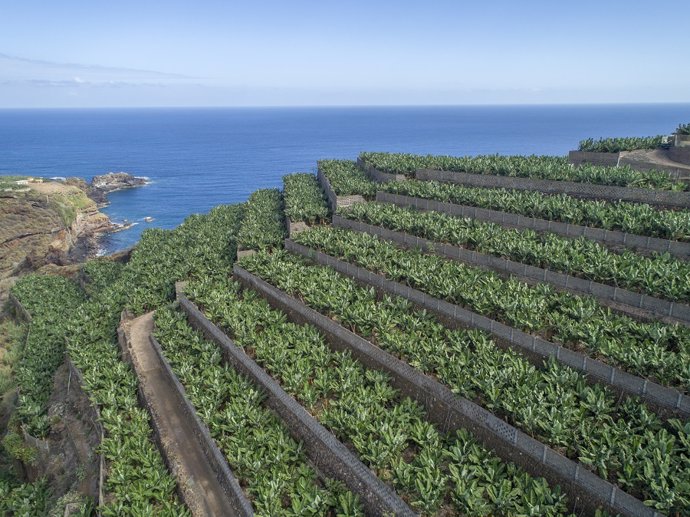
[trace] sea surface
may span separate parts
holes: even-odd
[[[679,123],[690,122],[690,104],[637,105],[422,107],[282,108],[27,110],[0,110],[0,173],[52,177],[78,176],[86,179],[115,170],[148,177],[151,183],[144,187],[112,193],[105,211],[115,222],[136,222],[132,229],[110,235],[103,244],[103,252],[112,252],[135,244],[143,230],[151,227],[174,228],[189,214],[206,212],[217,204],[242,202],[257,188],[281,187],[281,175],[291,172],[316,170],[316,160],[327,158],[356,158],[361,151],[380,151],[464,155],[493,153],[512,154],[565,154],[583,138],[609,136],[642,136],[671,133]]]

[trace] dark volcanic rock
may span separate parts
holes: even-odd
[[[89,189],[89,196],[95,201],[100,204],[107,202],[106,197],[107,193],[123,189],[146,185],[147,181],[145,178],[137,177],[125,172],[112,172],[104,175],[94,176]]]

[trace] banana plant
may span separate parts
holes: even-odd
[[[362,515],[361,507],[354,496],[339,484],[323,484],[310,466],[302,445],[291,438],[284,424],[263,404],[264,396],[251,382],[224,363],[218,346],[208,341],[198,332],[191,328],[181,313],[167,308],[158,310],[155,317],[155,333],[171,366],[183,385],[200,418],[208,425],[212,436],[228,459],[230,466],[249,496],[257,513],[264,515],[322,515],[333,513],[340,515]],[[341,499],[349,503],[344,507],[340,505]]]
[[[681,182],[673,180],[667,172],[655,170],[637,171],[626,165],[615,167],[608,167],[585,164],[574,168],[568,161],[567,157],[530,155],[524,156],[483,155],[470,157],[462,157],[392,153],[367,152],[360,154],[360,158],[367,163],[384,172],[399,174],[415,177],[416,171],[420,169],[430,169],[477,174],[490,174],[494,175],[595,183],[596,184],[636,187],[665,190],[688,190],[689,186]]]
[[[649,137],[628,137],[606,138],[595,139],[591,138],[586,139],[579,142],[579,150],[589,152],[608,152],[612,153],[624,151],[643,150],[649,150],[659,148],[663,144],[664,135],[658,135]]]
[[[283,217],[283,202],[281,192],[276,189],[262,189],[254,192],[250,197],[246,206],[246,211],[237,236],[238,244],[244,249],[268,249],[281,246],[285,236],[285,227]]]
[[[316,178],[313,174],[305,173],[297,173],[283,176],[283,194],[285,205],[285,215],[293,222],[297,222],[301,221],[311,225],[321,223],[327,220],[329,213],[328,207],[325,196]]]
[[[665,510],[684,507],[683,498],[688,497],[685,480],[690,472],[685,458],[690,456],[690,423],[677,420],[664,421],[650,410],[638,399],[629,398],[624,403],[606,386],[589,384],[585,376],[560,364],[553,359],[546,361],[538,368],[520,354],[500,347],[483,331],[447,328],[425,311],[417,311],[406,299],[385,295],[378,298],[372,289],[359,286],[355,281],[328,267],[314,265],[282,250],[271,255],[261,254],[241,260],[243,266],[261,278],[445,384],[454,392],[473,400],[529,434],[619,485],[622,489],[644,494],[645,499],[664,505]],[[410,429],[411,438],[417,443],[433,440],[436,432],[432,426],[418,425]],[[406,466],[396,465],[407,478],[413,474]],[[650,456],[664,458],[664,463],[649,461]],[[646,472],[647,479],[640,478],[639,472]],[[588,310],[582,317],[592,317]]]
[[[500,508],[489,497],[488,487],[497,481],[520,479],[524,487],[543,486],[543,480],[530,477],[514,465],[508,466],[479,445],[469,434],[444,434],[425,420],[423,407],[393,389],[387,374],[367,369],[347,352],[334,352],[314,327],[288,322],[284,314],[274,310],[254,291],[241,289],[234,281],[225,279],[200,279],[189,283],[187,290],[189,295],[215,323],[231,336],[238,346],[251,350],[258,363],[271,375],[319,421],[342,441],[350,445],[362,460],[385,482],[390,483],[409,504],[423,515],[431,515],[463,512],[462,503],[452,501],[456,481],[451,475],[452,469],[467,473],[465,478],[478,478],[478,484],[483,490],[481,497],[489,512],[495,515]],[[565,498],[558,489],[549,487],[540,502],[551,515],[567,514]],[[500,500],[502,513],[519,515],[527,504],[519,493],[512,501]],[[462,456],[451,457],[446,454],[447,449],[472,447],[478,461],[470,463]],[[483,478],[477,473],[486,462],[503,466],[492,479]],[[305,398],[303,388],[308,384],[315,390]]]
[[[406,208],[390,204],[369,202],[339,209],[338,213],[345,218],[408,233],[434,241],[442,242],[523,263],[569,274],[606,284],[616,286],[675,301],[690,302],[690,263],[673,257],[667,253],[644,256],[629,250],[616,252],[594,241],[581,237],[574,239],[563,237],[553,233],[542,234],[530,229],[510,229],[494,223],[484,222],[475,219],[450,216],[444,213]]]
[[[621,201],[588,200],[562,194],[546,194],[541,192],[473,187],[456,184],[425,181],[410,180],[403,182],[392,182],[381,184],[378,189],[390,193],[502,211],[526,216],[590,227],[621,231],[645,236],[684,241],[690,240],[690,210],[665,210],[643,203],[633,203]]]
[[[506,279],[492,272],[414,250],[403,249],[391,243],[367,234],[329,227],[313,229],[298,235],[295,239],[299,243],[335,256],[414,287],[431,295],[462,306],[509,325],[577,350],[586,350],[589,355],[614,364],[626,370],[687,392],[690,388],[690,327],[656,322],[642,322],[617,313],[598,303],[596,299],[557,291],[548,284],[528,284],[511,277]]]
[[[318,164],[319,169],[327,178],[336,195],[341,196],[360,195],[368,199],[374,198],[376,192],[377,184],[368,179],[365,173],[358,167],[354,161],[346,160],[320,160]]]

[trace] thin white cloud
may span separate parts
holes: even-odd
[[[18,91],[23,89],[44,91],[48,89],[73,92],[91,90],[109,91],[138,88],[150,91],[176,86],[189,86],[199,83],[196,79],[186,76],[155,71],[57,62],[31,59],[0,53],[0,85],[4,86],[6,91]]]
[[[69,63],[60,62],[28,58],[7,54],[0,52],[0,70],[3,64],[11,64],[28,67],[36,67],[33,69],[41,69],[46,70],[55,69],[76,71],[79,70],[103,73],[159,76],[174,79],[196,79],[187,75],[151,70],[121,67],[113,67],[89,64]]]

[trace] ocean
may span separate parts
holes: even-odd
[[[642,136],[671,133],[679,123],[690,122],[690,104],[636,105],[404,107],[309,108],[117,109],[0,110],[0,173],[50,177],[78,176],[86,179],[112,171],[123,171],[150,178],[149,186],[112,193],[105,211],[115,222],[136,222],[131,229],[110,235],[103,243],[103,252],[113,252],[135,244],[146,227],[174,228],[189,214],[206,212],[217,204],[242,202],[257,188],[280,187],[282,174],[316,170],[316,160],[328,158],[356,158],[361,151],[381,151],[460,155],[493,154],[565,154],[583,138],[609,136]]]

